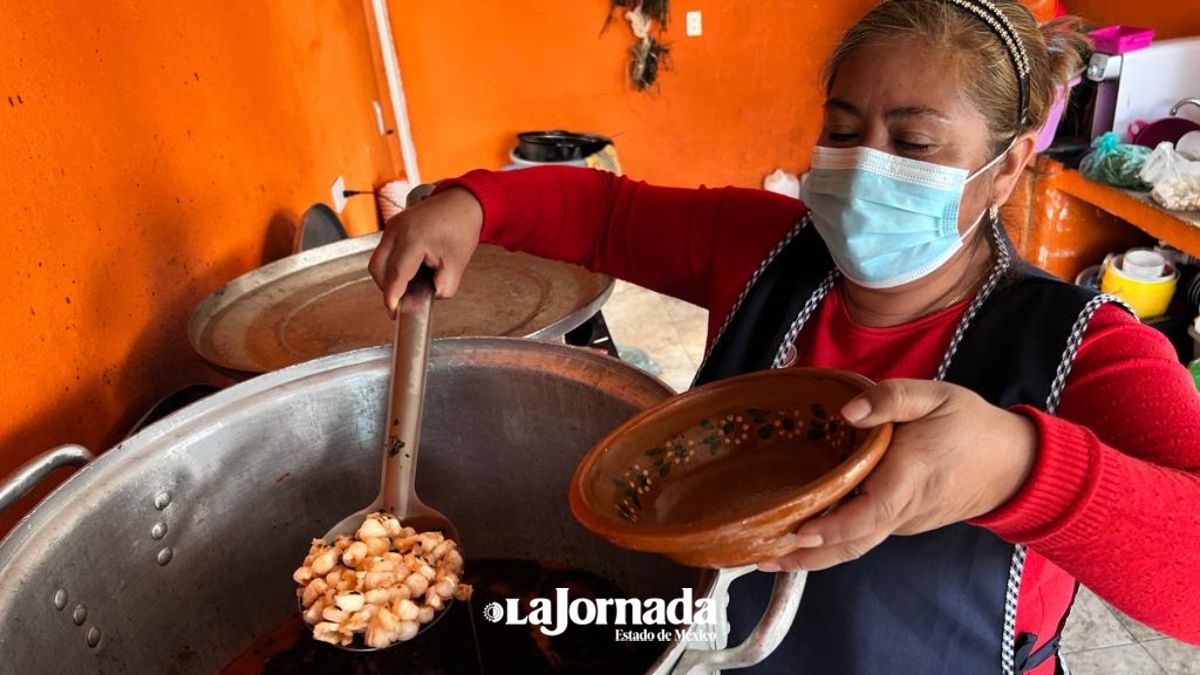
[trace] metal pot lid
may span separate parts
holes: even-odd
[[[197,352],[212,364],[239,371],[262,373],[331,354],[390,343],[392,328],[382,304],[381,295],[367,271],[367,263],[382,234],[373,233],[298,253],[247,273],[215,291],[196,308],[189,323],[189,339]],[[578,267],[484,244],[477,249],[455,297],[434,303],[433,337],[492,336],[558,338],[595,314],[612,291],[613,279]]]

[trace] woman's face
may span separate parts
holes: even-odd
[[[955,61],[943,52],[916,43],[914,37],[869,42],[855,49],[840,65],[832,82],[824,110],[824,119],[819,145],[831,147],[864,146],[903,157],[976,171],[990,160],[990,137],[985,120],[961,91]],[[1007,163],[1001,162],[997,167],[973,180],[966,186],[960,208],[959,227],[963,232],[993,203],[1000,199],[994,174],[1004,173]],[[1011,183],[1002,196],[1006,199]]]

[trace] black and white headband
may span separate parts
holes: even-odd
[[[1028,56],[1022,39],[1010,20],[989,0],[941,0],[972,14],[987,24],[1005,46],[1016,72],[1019,86],[1018,128],[1024,128],[1028,118],[1029,92],[1029,79],[1030,69]]]

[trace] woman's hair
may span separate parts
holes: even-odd
[[[1064,17],[1039,26],[1032,14],[1018,0],[991,0],[991,4],[1007,18],[1023,42],[1029,60],[1028,107],[1024,125],[1019,124],[1019,82],[1017,73],[1004,42],[985,21],[945,0],[884,0],[847,31],[826,65],[825,80],[828,94],[841,62],[858,47],[874,40],[911,36],[919,38],[922,43],[955,55],[961,85],[967,97],[985,118],[992,137],[993,152],[999,152],[1017,133],[1042,127],[1060,86],[1077,74],[1089,43],[1079,20],[1073,17]]]

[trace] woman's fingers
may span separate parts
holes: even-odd
[[[841,503],[831,512],[808,521],[794,532],[799,549],[775,562],[781,570],[819,570],[858,558],[902,527],[922,501],[918,489],[924,482],[930,467],[909,453],[889,453],[862,483],[858,495]]]
[[[758,568],[762,571],[769,572],[806,570],[804,571],[815,571],[825,569],[860,558],[885,540],[888,532],[876,532],[859,539],[814,549],[801,549],[781,558],[760,564]]]
[[[382,290],[386,307],[393,318],[399,302],[406,292],[408,285],[423,263],[435,268],[434,286],[438,298],[448,298],[455,295],[461,283],[463,272],[462,266],[450,260],[444,259],[440,260],[419,248],[396,246],[388,246],[386,250],[382,242],[369,264],[370,274]]]
[[[411,280],[422,263],[436,270],[434,282],[438,297],[449,298],[457,292],[465,268],[480,240],[483,214],[479,201],[468,191],[461,188],[451,188],[445,191],[414,203],[390,220],[382,238],[368,265],[368,271],[383,293],[385,305],[393,318]]]
[[[410,248],[395,248],[388,262],[383,287],[384,301],[390,316],[394,319],[400,301],[407,289],[409,283],[416,274],[424,260],[424,253],[418,250]]]
[[[445,260],[436,270],[434,282],[438,298],[448,298],[455,295],[461,282],[463,273],[463,269],[449,260]]]
[[[859,428],[874,426],[888,422],[910,422],[927,416],[934,412],[947,401],[950,390],[944,383],[920,380],[897,379],[885,381],[876,385],[863,394],[848,402],[842,409],[841,414],[852,424]]]
[[[881,473],[874,474],[863,484],[861,493],[839,505],[830,513],[813,519],[801,526],[795,533],[801,542],[819,542],[818,546],[833,546],[866,538],[878,532],[890,533],[900,525],[908,506],[915,498],[913,486],[915,482],[905,475],[911,468],[894,466],[886,467],[880,466]]]
[[[858,558],[893,534],[917,534],[975,517],[1007,502],[1025,480],[1036,452],[1037,435],[1032,423],[1020,416],[994,407],[964,388],[945,383],[895,379],[875,386],[842,408],[846,418],[860,427],[890,422],[898,423],[891,444],[880,463],[861,486],[861,494],[839,505],[833,512],[807,522],[794,532],[797,549],[785,557],[761,565],[763,570],[819,570]]]
[[[379,288],[383,291],[387,272],[387,267],[394,247],[393,232],[385,228],[379,244],[374,251],[368,263],[368,272]]]

